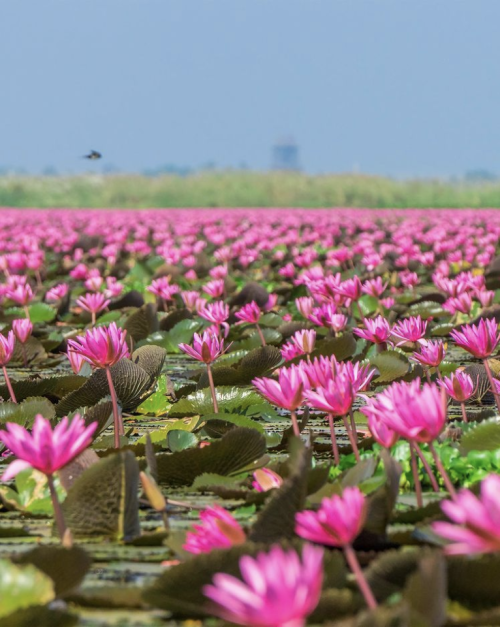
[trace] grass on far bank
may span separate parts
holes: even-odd
[[[500,207],[500,181],[479,183],[458,183],[435,180],[414,180],[398,181],[386,178],[362,175],[327,175],[315,176],[296,173],[276,172],[267,173],[226,171],[220,172],[206,172],[187,176],[165,175],[150,177],[139,175],[86,175],[62,177],[6,176],[0,177],[0,206],[13,207],[112,208],[215,207],[351,207],[381,208],[474,207]]]

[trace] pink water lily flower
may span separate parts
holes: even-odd
[[[392,329],[392,336],[398,341],[396,346],[400,346],[408,342],[419,342],[425,335],[427,327],[427,322],[422,320],[420,316],[412,316],[408,318],[397,322]]]
[[[367,505],[365,497],[358,487],[346,487],[341,495],[323,498],[318,511],[306,511],[298,512],[295,516],[296,525],[295,530],[296,534],[307,540],[329,546],[342,547],[347,561],[356,578],[359,587],[369,608],[373,609],[377,608],[377,603],[359,564],[356,554],[352,546],[353,542],[363,529],[367,513]]]
[[[21,471],[31,467],[47,475],[52,475],[69,463],[86,448],[90,445],[98,423],[94,422],[86,427],[83,419],[77,413],[69,423],[67,416],[53,429],[49,420],[38,414],[35,418],[32,432],[15,423],[7,423],[5,431],[0,431],[0,439],[17,458],[8,467],[1,478],[2,481],[9,481]]]
[[[425,340],[421,340],[418,353],[416,350],[412,355],[411,359],[425,366],[432,367],[438,367],[444,359],[445,351],[444,343],[440,340],[435,341]]]
[[[352,543],[362,530],[366,517],[366,502],[363,494],[358,487],[349,487],[344,489],[342,495],[322,498],[320,509],[316,512],[312,511],[303,511],[296,514],[296,533],[304,539],[329,546],[342,547]]]
[[[300,432],[295,411],[302,405],[304,396],[304,388],[305,388],[302,371],[297,366],[293,365],[289,367],[281,367],[278,372],[278,381],[268,378],[256,378],[252,382],[262,395],[270,402],[291,412],[291,417],[295,435],[300,435]]]
[[[425,443],[429,443],[435,440],[441,433],[445,426],[447,418],[445,399],[436,385],[427,383],[420,387],[420,380],[417,379],[410,383],[394,383],[381,393],[377,397],[385,411],[384,419],[387,425],[401,436],[410,440]]]
[[[253,473],[253,477],[254,481],[252,483],[253,488],[259,492],[265,492],[275,488],[279,488],[283,483],[283,478],[279,475],[273,471],[268,468],[260,468]]]
[[[68,340],[68,353],[73,352],[78,354],[94,368],[101,368],[105,369],[112,402],[114,422],[114,437],[115,449],[120,447],[120,436],[125,434],[122,416],[118,408],[118,401],[110,368],[121,360],[130,356],[126,341],[126,330],[117,327],[114,321],[108,327],[104,326],[88,330],[84,336],[79,336],[75,339]]]
[[[85,363],[88,363],[81,354],[71,350],[66,353],[70,363],[71,367],[74,373],[78,375],[82,369]]]
[[[460,331],[454,329],[450,334],[457,344],[476,357],[482,359],[490,383],[491,389],[494,395],[498,411],[500,412],[500,395],[496,389],[488,359],[494,352],[500,342],[500,334],[497,321],[494,319],[481,319],[479,323],[475,325],[466,325],[462,326]]]
[[[0,367],[2,368],[7,387],[9,391],[10,397],[13,402],[17,402],[15,394],[9,378],[6,366],[11,359],[14,352],[15,344],[15,336],[13,331],[11,330],[6,337],[0,332]]]
[[[283,367],[278,370],[278,381],[268,378],[257,378],[252,381],[262,395],[266,397],[271,403],[290,411],[296,410],[303,403],[303,398],[304,384],[299,369],[293,365],[288,368]]]
[[[111,301],[105,297],[103,293],[97,292],[90,292],[76,299],[76,304],[80,306],[84,310],[92,314],[92,324],[95,324],[96,320],[96,314],[105,309],[109,305]]]
[[[391,334],[391,326],[387,320],[387,319],[380,315],[372,319],[366,318],[364,321],[365,328],[354,328],[353,333],[362,338],[376,344],[385,344],[390,336]]]
[[[195,359],[206,364],[212,364],[224,351],[224,340],[219,338],[217,334],[206,331],[201,335],[195,332],[193,339],[192,346],[184,343],[179,344],[180,349]]]
[[[317,606],[321,593],[323,577],[323,550],[306,544],[302,550],[302,560],[294,550],[286,551],[279,546],[272,547],[268,553],[260,553],[254,558],[247,556],[240,558],[239,564],[242,580],[224,573],[217,573],[213,578],[212,584],[203,587],[203,594],[213,602],[211,609],[214,614],[227,621],[248,627],[304,627],[306,618]]]
[[[262,312],[260,308],[255,301],[251,301],[251,302],[243,306],[240,310],[235,313],[235,317],[240,321],[236,324],[251,323],[256,324],[259,322]]]
[[[497,347],[500,341],[500,334],[497,321],[494,319],[481,319],[478,324],[464,325],[458,330],[451,331],[450,336],[455,340],[456,344],[479,359],[485,359],[491,355]]]
[[[342,416],[348,413],[352,406],[355,396],[355,392],[350,378],[344,374],[339,374],[327,382],[325,386],[319,386],[314,390],[306,390],[305,397],[312,407],[323,410],[336,416]]]
[[[296,332],[291,338],[291,343],[297,347],[302,354],[311,354],[314,350],[316,339],[316,331],[312,329],[303,329]]]
[[[452,374],[448,377],[444,377],[442,381],[438,382],[439,385],[444,388],[450,397],[459,402],[464,402],[470,398],[474,393],[477,382],[477,380],[475,385],[471,376],[464,371],[458,371]]]
[[[49,420],[37,413],[31,433],[23,427],[15,423],[7,423],[5,431],[0,431],[0,439],[17,459],[10,464],[1,478],[2,481],[9,481],[20,472],[29,468],[33,468],[45,474],[47,478],[57,526],[61,538],[65,537],[66,527],[55,487],[53,474],[68,464],[91,444],[93,435],[97,427],[97,421],[85,427],[85,421],[77,413],[69,423],[67,416],[53,429]]]
[[[206,320],[215,324],[219,325],[223,323],[228,319],[229,315],[229,306],[222,301],[217,301],[213,303],[206,303],[203,308],[198,311],[199,315]]]
[[[122,359],[129,357],[129,351],[126,342],[126,337],[127,331],[117,327],[116,323],[112,322],[108,327],[104,326],[88,330],[84,336],[78,336],[74,339],[68,340],[68,351],[73,351],[79,354],[94,368],[107,368],[112,366]]]
[[[56,302],[62,299],[67,294],[69,290],[69,285],[62,283],[55,286],[47,291],[45,297],[46,302]]]
[[[311,297],[301,297],[295,299],[295,304],[299,312],[304,318],[308,318],[312,313],[314,306],[314,299]]]
[[[234,545],[244,543],[246,539],[246,534],[236,519],[225,509],[217,505],[214,505],[200,512],[200,524],[193,525],[193,531],[189,531],[186,536],[186,541],[183,546],[184,550],[195,554],[208,552],[218,548],[228,548]]]
[[[481,482],[480,493],[478,497],[466,488],[459,491],[454,501],[444,501],[440,507],[452,522],[435,522],[432,526],[434,532],[452,542],[444,548],[447,554],[461,554],[468,555],[478,553],[487,553],[500,552],[500,475],[490,474]]]
[[[19,285],[15,288],[8,291],[6,296],[11,300],[23,306],[27,306],[32,300],[34,296],[33,292],[29,284],[25,284],[23,285]]]
[[[21,344],[25,344],[28,340],[32,333],[33,329],[33,325],[29,319],[26,318],[22,319],[17,319],[12,322],[12,329],[16,338]]]

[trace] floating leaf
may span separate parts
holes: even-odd
[[[78,389],[87,381],[86,377],[75,375],[65,375],[58,377],[51,377],[44,379],[37,378],[35,379],[28,379],[20,381],[11,381],[17,400],[19,403],[29,397],[43,396],[55,402],[71,392]],[[6,386],[0,386],[0,396],[3,398],[9,398],[9,392]]]
[[[241,361],[237,369],[242,383],[250,383],[254,378],[263,376],[273,370],[283,361],[281,351],[277,348],[273,346],[262,346],[249,352]]]
[[[315,356],[323,355],[324,356],[335,356],[337,360],[342,361],[347,359],[355,353],[357,345],[356,339],[352,333],[348,332],[344,332],[341,336],[327,339],[317,342],[315,350],[313,354]]]
[[[396,503],[399,491],[399,485],[403,467],[384,450],[381,455],[383,460],[386,479],[383,485],[376,489],[367,499],[367,515],[364,530],[380,536],[385,536],[387,526],[392,516],[393,510]]]
[[[295,537],[295,514],[304,509],[307,491],[307,475],[311,460],[311,450],[306,448],[300,439],[296,438],[290,444],[298,449],[293,454],[291,473],[279,488],[273,491],[273,495],[258,517],[249,534],[249,539],[255,542],[278,542],[284,539],[289,540]]]
[[[259,333],[256,331],[252,331],[248,337],[240,341],[234,342],[233,345],[234,350],[240,350],[242,349],[251,351],[252,349],[256,349],[263,346]],[[261,330],[267,346],[273,344],[277,345],[281,344],[283,338],[281,334],[277,329],[271,328],[263,328]]]
[[[151,378],[152,382],[158,378],[162,370],[166,357],[166,353],[164,349],[154,346],[143,346],[136,349],[131,356],[131,361],[137,365],[147,373]]]
[[[221,439],[201,449],[191,449],[171,454],[160,454],[156,456],[157,461],[158,483],[174,486],[191,485],[196,478],[205,473],[213,473],[226,476],[238,473],[244,468],[260,459],[266,452],[266,445],[264,437],[253,429],[239,428],[234,428]]]
[[[255,429],[260,433],[264,434],[265,431],[262,425],[248,417],[240,414],[219,413],[217,414],[212,413],[210,414],[205,414],[200,418],[208,423],[205,427],[205,431],[209,432],[212,430],[217,429],[217,425],[224,425],[227,431],[230,425]]]
[[[223,386],[216,389],[216,394],[220,413],[233,413],[249,415],[256,415],[259,411],[259,407],[265,407],[269,405],[266,401],[253,390],[242,388]],[[174,416],[184,416],[188,414],[194,414],[207,415],[213,413],[213,404],[211,394],[209,389],[203,389],[195,392],[180,400],[172,406],[169,415]]]
[[[241,490],[241,481],[232,477],[223,476],[215,473],[204,473],[195,479],[191,487],[194,490],[209,490],[216,486]]]
[[[148,398],[136,408],[136,412],[141,414],[158,417],[161,416],[166,415],[172,405],[167,396],[167,387],[166,376],[159,378],[157,390]]]
[[[435,552],[427,554],[420,560],[416,571],[408,579],[403,597],[408,603],[410,607],[424,619],[429,627],[441,627],[446,623],[447,587],[447,579],[446,564],[442,554]]]
[[[50,305],[46,303],[38,302],[29,306],[30,321],[34,324],[45,322],[51,322],[55,319],[57,311]]]
[[[462,437],[460,444],[460,449],[464,455],[473,450],[482,451],[491,451],[500,449],[500,419],[494,418],[471,427]]]
[[[75,546],[70,548],[49,546],[40,546],[32,549],[19,555],[14,558],[15,563],[22,565],[30,564],[34,566],[51,578],[54,584],[55,595],[59,597],[79,586],[89,569],[91,564],[91,560],[88,554],[82,548]]]
[[[404,587],[408,577],[417,569],[420,557],[426,554],[424,550],[416,550],[401,552],[395,550],[391,550],[384,553],[370,564],[365,573],[369,585],[378,602],[382,602],[394,594],[401,591]]]
[[[144,369],[129,359],[123,359],[110,368],[118,400],[125,411],[130,411],[134,409],[151,393],[154,380]],[[92,375],[82,386],[62,399],[56,407],[57,416],[64,416],[81,407],[89,407],[94,405],[110,393],[105,369],[97,369]]]
[[[30,336],[24,345],[17,341],[16,342],[14,351],[11,359],[11,363],[23,364],[26,357],[26,363],[31,364],[38,361],[42,361],[47,358],[47,353],[45,347],[37,338]],[[54,347],[59,345],[59,342],[56,342]]]
[[[93,437],[95,438],[112,423],[113,418],[112,411],[112,401],[104,400],[90,408],[83,410],[83,415],[86,427],[93,422],[97,422],[97,427]]]
[[[483,609],[496,607],[500,604],[498,595],[500,576],[500,554],[496,554],[471,556],[467,555],[453,556],[448,558],[448,594],[450,599],[457,601],[461,604],[472,609]]]
[[[4,618],[0,618],[0,627],[37,627],[73,627],[79,623],[79,617],[75,614],[71,614],[63,610],[53,609],[46,606],[37,605],[33,605],[27,608],[18,610]]]
[[[129,451],[123,451],[106,457],[90,467],[75,481],[62,505],[66,523],[75,537],[100,535],[118,538],[132,538],[141,534],[138,516],[138,502],[137,498],[139,479],[139,467],[134,455]]]
[[[135,342],[145,339],[152,333],[158,330],[158,324],[157,309],[155,304],[149,303],[138,309],[128,316],[123,326],[126,331]]]
[[[3,503],[10,508],[35,515],[53,515],[53,508],[46,477],[43,473],[32,469],[26,469],[17,474],[14,480],[15,490],[9,486],[0,484],[0,498]],[[59,487],[59,481],[56,477],[55,481],[56,489],[61,497],[61,491]]]
[[[93,449],[89,448],[80,453],[79,455],[63,468],[58,473],[61,484],[67,492],[71,488],[73,484],[80,475],[91,466],[99,462],[100,458]]]
[[[383,351],[377,355],[371,360],[371,364],[377,368],[380,374],[374,381],[376,383],[389,383],[404,376],[408,372],[410,365],[406,357],[402,354],[396,351]]]
[[[169,449],[173,452],[181,451],[187,449],[194,447],[198,444],[198,440],[197,436],[193,433],[188,431],[182,430],[170,430],[167,435],[167,444]]]
[[[27,608],[34,605],[40,605],[48,603],[54,599],[54,587],[51,579],[34,566],[30,565],[25,566],[17,565],[10,561],[5,559],[0,559],[0,617],[4,617],[20,609]]]

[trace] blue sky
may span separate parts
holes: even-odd
[[[0,165],[38,172],[51,165],[61,172],[100,170],[111,165],[126,171],[138,171],[171,163],[195,167],[211,161],[224,168],[244,163],[252,169],[266,169],[271,163],[271,146],[277,137],[292,134],[301,146],[301,162],[309,173],[357,171],[398,176],[450,176],[477,168],[500,172],[499,0],[4,0],[0,5]],[[92,165],[79,157],[90,149],[102,150],[105,159]]]

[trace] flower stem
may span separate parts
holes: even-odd
[[[348,544],[343,547],[345,556],[349,566],[355,577],[359,588],[364,598],[366,603],[370,610],[375,610],[377,607],[377,603],[372,591],[366,579],[359,563],[355,552],[351,545]]]
[[[21,346],[22,347],[23,363],[24,367],[26,368],[28,364],[27,359],[27,353],[25,343],[22,343]]]
[[[5,379],[6,385],[12,402],[17,403],[16,397],[10,381],[6,367],[7,366],[3,366],[3,372]]]
[[[266,342],[262,331],[258,323],[255,324],[257,325],[255,325],[261,341],[262,345],[262,346],[266,346]]]
[[[342,418],[353,451],[356,461],[359,462],[360,458],[359,451],[357,446],[356,437],[352,432],[349,424],[346,415],[343,415]]]
[[[466,403],[462,401],[461,404],[462,417],[464,422],[468,424],[468,420],[466,412],[465,404]]]
[[[106,372],[108,384],[112,401],[113,412],[114,422],[114,444],[116,449],[120,448],[120,435],[124,435],[124,430],[123,425],[120,414],[118,408],[117,398],[112,378],[111,372],[109,367],[107,367]]]
[[[416,442],[414,442],[413,445],[416,453],[420,459],[423,465],[425,470],[428,475],[432,485],[434,492],[439,492],[439,486],[436,478],[433,472],[431,467],[428,462],[420,448]]]
[[[214,384],[212,372],[210,364],[207,363],[207,370],[210,388],[212,397],[214,413],[219,413],[218,403],[217,401],[216,392]]]
[[[24,305],[23,310],[24,308],[25,315],[28,320],[30,320],[30,316],[29,309],[27,305]]]
[[[53,475],[46,475],[54,511],[55,520],[56,522],[60,538],[62,539],[66,531],[66,527],[61,507],[58,499],[57,494],[54,483]]]
[[[442,477],[446,487],[451,497],[455,499],[457,495],[454,487],[449,477],[439,456],[432,443],[429,443],[428,445],[431,452],[435,461],[437,467]]]
[[[96,312],[92,311],[94,312],[91,312],[92,320],[92,327],[94,327],[96,323]]]
[[[339,453],[336,438],[335,428],[334,424],[333,415],[328,413],[328,419],[331,437],[333,455],[334,459],[334,463],[338,466],[339,462]]]
[[[291,410],[291,418],[293,427],[293,431],[295,436],[300,437],[300,430],[295,410]]]
[[[496,393],[496,389],[493,380],[493,378],[490,365],[489,364],[488,359],[484,359],[483,361],[490,384],[491,390],[494,396],[498,411],[500,414],[500,398],[498,394]]]
[[[419,508],[423,507],[422,489],[418,472],[418,468],[417,461],[414,448],[410,441],[410,450],[411,464],[414,480],[417,501],[417,505]]]

